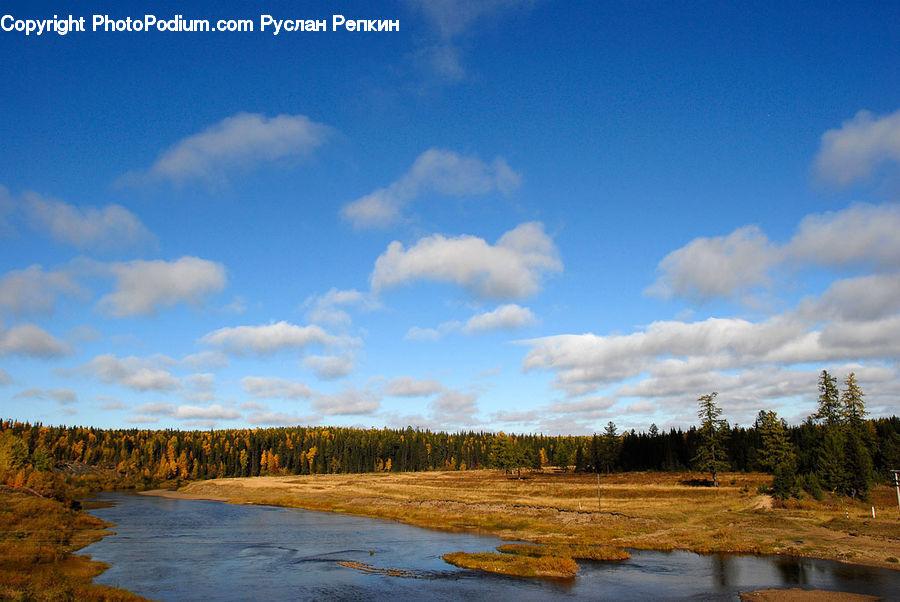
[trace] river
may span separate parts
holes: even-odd
[[[582,569],[575,580],[562,581],[513,578],[459,569],[444,563],[440,555],[453,551],[486,552],[503,543],[496,537],[435,531],[387,521],[331,513],[193,500],[169,499],[121,493],[105,493],[96,498],[109,503],[88,512],[116,525],[112,534],[80,551],[112,566],[94,582],[125,588],[148,598],[163,600],[238,600],[417,599],[440,600],[481,599],[526,601],[559,598],[598,599],[737,599],[737,593],[760,589],[796,587],[873,594],[889,599],[900,599],[900,572],[824,561],[779,557],[668,553],[633,550],[631,560],[612,563],[578,561]],[[338,562],[359,563],[355,569]],[[392,568],[401,574],[386,574]]]

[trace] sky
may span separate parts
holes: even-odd
[[[890,416],[900,408],[900,5],[895,2],[653,2],[516,0],[276,3],[4,2],[0,14],[0,417],[32,422],[118,428],[194,429],[318,425],[591,434],[612,421],[622,430],[695,425],[698,396],[714,391],[729,423],[749,426],[762,408],[797,424],[815,411],[818,373],[856,374],[872,416]],[[249,20],[254,31],[93,31],[94,15],[140,22]],[[27,20],[65,19],[85,17],[85,31],[26,33]],[[260,28],[267,15],[274,20],[324,20],[323,31],[291,31]],[[397,22],[392,31],[348,31],[345,21]]]

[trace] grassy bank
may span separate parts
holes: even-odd
[[[338,512],[395,520],[428,528],[473,531],[570,550],[566,555],[575,558],[577,548],[600,546],[663,550],[680,549],[704,553],[723,552],[796,555],[897,569],[900,556],[900,526],[894,491],[884,486],[874,489],[869,503],[854,502],[826,495],[822,502],[809,498],[778,504],[756,492],[772,478],[761,474],[725,474],[720,489],[700,485],[702,474],[632,473],[601,476],[601,512],[598,508],[596,475],[564,473],[534,473],[521,480],[493,471],[395,473],[240,478],[193,482],[180,490],[188,495],[239,503],[265,504]],[[871,504],[877,507],[878,519],[871,519]]]
[[[76,555],[73,552],[101,538],[106,525],[103,521],[71,508],[62,502],[21,491],[0,490],[0,599],[24,600],[141,600],[126,590],[92,584],[92,579],[108,567],[104,564],[91,561],[89,557]]]

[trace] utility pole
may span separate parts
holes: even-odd
[[[900,475],[900,470],[891,470],[894,480],[894,484],[897,492],[898,504],[898,509],[900,509]]]

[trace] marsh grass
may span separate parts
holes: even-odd
[[[602,511],[597,511],[596,475],[533,472],[528,480],[507,479],[500,471],[476,470],[461,472],[381,473],[242,478],[193,482],[182,490],[190,494],[227,499],[235,503],[249,502],[328,511],[339,509],[349,514],[394,520],[434,529],[489,533],[507,539],[551,546],[578,547],[599,555],[616,553],[596,551],[611,548],[798,555],[894,568],[899,564],[886,562],[886,557],[900,557],[900,530],[894,490],[882,485],[870,491],[870,502],[856,502],[825,493],[821,502],[809,496],[781,507],[768,496],[756,493],[759,487],[771,483],[771,475],[734,473],[723,475],[719,489],[698,485],[704,475],[685,473],[623,473],[600,476]],[[871,504],[879,509],[878,521],[871,519]],[[577,553],[566,551],[562,556],[577,557]]]
[[[442,557],[448,563],[458,567],[512,576],[527,577],[558,578],[566,579],[575,577],[579,567],[572,558],[545,555],[541,556],[525,556],[512,554],[474,553],[457,552],[446,554]]]
[[[100,538],[107,525],[98,519],[72,509],[58,501],[15,492],[1,492],[0,497],[0,599],[23,600],[136,600],[140,598],[124,590],[91,584],[92,579],[108,567],[104,564],[91,561],[89,557],[73,555],[73,551]]]

